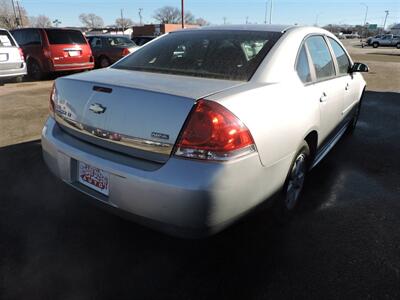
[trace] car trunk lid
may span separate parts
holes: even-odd
[[[111,69],[78,74],[58,79],[56,85],[58,96],[56,107],[56,120],[63,128],[73,135],[102,147],[127,154],[132,156],[162,163],[168,160],[182,127],[196,100],[205,96],[245,83],[243,82],[209,79],[122,70]]]

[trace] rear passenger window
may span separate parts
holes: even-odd
[[[15,44],[13,40],[7,31],[1,30],[0,31],[0,47],[11,47],[15,46]]]
[[[334,39],[330,38],[328,38],[332,47],[334,53],[338,64],[339,70],[339,74],[348,74],[349,69],[350,67],[350,63],[349,59],[347,55],[343,49]]]
[[[330,52],[326,43],[322,36],[313,36],[308,38],[306,42],[309,51],[315,70],[317,80],[320,80],[335,76],[335,71],[333,61]]]
[[[297,62],[296,66],[296,70],[302,82],[305,83],[311,82],[311,75],[310,71],[308,58],[305,49],[304,45],[303,45],[300,51]]]

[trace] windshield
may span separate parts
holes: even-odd
[[[50,44],[86,44],[86,40],[81,32],[76,30],[64,30],[50,29],[46,29],[47,36]]]
[[[135,46],[135,43],[131,40],[129,38],[123,37],[108,37],[106,38],[110,46]]]
[[[175,32],[167,35],[143,47],[131,55],[117,63],[113,68],[161,73],[233,80],[248,81],[256,70],[258,66],[268,52],[282,34],[277,32],[253,31],[248,31],[238,30],[234,31],[210,30],[195,30]]]

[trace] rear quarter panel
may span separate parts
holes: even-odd
[[[269,167],[288,157],[294,156],[301,142],[307,134],[318,126],[319,122],[319,108],[317,103],[307,97],[304,91],[303,85],[294,71],[287,75],[287,79],[281,83],[259,84],[255,83],[242,86],[220,93],[207,97],[207,99],[217,101],[226,107],[232,112],[249,128],[257,147],[262,165],[266,167]]]

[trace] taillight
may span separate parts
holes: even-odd
[[[24,61],[24,54],[21,48],[18,48],[21,60]]]
[[[199,100],[191,113],[181,134],[175,146],[175,155],[182,157],[209,160],[227,160],[237,158],[251,153],[256,152],[256,146],[249,130],[237,117],[224,107],[216,102],[205,100]]]
[[[52,88],[50,95],[49,104],[49,112],[50,116],[55,117],[55,104],[57,101],[57,92],[56,87],[54,82]]]
[[[124,48],[122,52],[122,56],[126,56],[126,55],[130,54],[130,52],[128,48]]]

